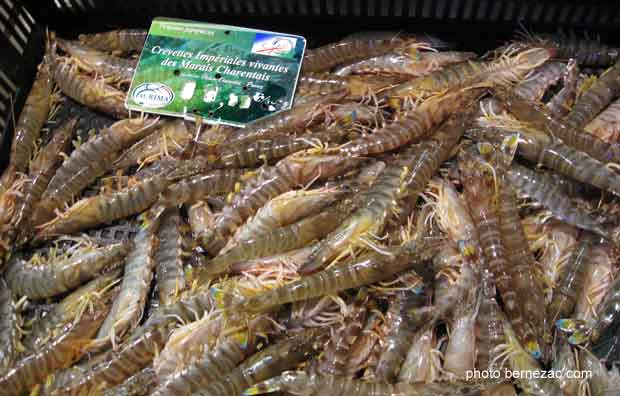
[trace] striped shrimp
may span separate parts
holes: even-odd
[[[470,211],[478,227],[480,242],[489,269],[495,279],[496,284],[504,303],[505,310],[520,339],[526,343],[527,350],[538,358],[542,354],[532,324],[526,321],[521,305],[517,301],[517,294],[513,288],[513,280],[510,274],[510,264],[507,253],[506,247],[501,238],[500,219],[496,202],[501,188],[501,178],[496,176],[495,164],[491,164],[483,160],[470,149],[461,151],[458,164],[461,176],[461,180]]]
[[[469,104],[473,102],[480,93],[476,88],[447,94],[424,102],[414,110],[406,113],[393,122],[369,135],[355,139],[344,145],[338,150],[345,155],[354,156],[363,156],[373,154],[378,154],[398,148],[420,140],[425,137],[448,118],[456,109],[467,108]],[[465,122],[457,117],[449,126],[453,127],[457,124]],[[445,131],[444,134],[451,132]]]
[[[258,275],[273,268],[287,267],[296,270],[310,254],[312,251],[312,245],[306,247],[288,252],[260,258],[245,261],[234,264],[230,267],[230,272],[234,274],[239,274],[241,273]]]
[[[374,253],[349,262],[340,263],[312,275],[305,277],[279,288],[273,289],[253,297],[243,298],[233,303],[229,310],[233,311],[238,310],[248,312],[260,312],[286,303],[304,300],[329,294],[335,294],[341,291],[370,284],[389,279],[394,275],[417,266],[421,260],[433,252],[434,248],[428,246],[426,242],[410,241],[406,246],[393,248],[383,253]]]
[[[55,41],[60,49],[71,57],[70,60],[76,63],[78,67],[89,73],[111,78],[112,81],[117,81],[121,83],[127,83],[131,82],[137,63],[137,59],[128,59],[105,53],[87,46],[77,41],[71,41],[55,38]]]
[[[357,62],[342,66],[336,69],[334,74],[341,76],[345,76],[351,74],[401,74],[414,77],[418,77],[423,76],[442,67],[450,64],[463,62],[475,58],[477,54],[469,52],[445,51],[447,52],[434,52],[430,51],[417,53],[413,56],[396,53],[392,53],[375,57],[364,59]]]
[[[280,195],[272,199],[259,209],[255,215],[239,228],[229,242],[229,246],[233,246],[237,243],[266,234],[277,228],[286,226],[318,212],[324,208],[333,204],[342,197],[345,192],[340,188],[323,187],[318,189],[308,190],[293,190]]]
[[[53,251],[45,260],[36,255],[28,262],[15,257],[6,272],[6,280],[13,291],[19,295],[26,296],[32,299],[42,299],[54,296],[73,289],[85,282],[95,277],[104,270],[120,266],[124,258],[132,248],[132,244],[128,242],[121,242],[116,244],[100,247],[93,246],[88,240],[72,248],[70,254],[59,257]]]
[[[372,97],[403,82],[407,76],[391,75],[375,76],[371,79],[359,75],[337,76],[332,73],[312,73],[306,72],[300,76],[297,88],[298,95],[302,95],[312,97],[320,95],[337,94],[345,92],[345,99],[350,100],[358,100]]]
[[[578,98],[569,114],[565,117],[564,122],[574,128],[579,129],[583,128],[597,116],[614,99],[620,95],[620,63],[615,65],[604,73],[593,83],[591,87],[587,90]]]
[[[564,59],[575,58],[579,64],[583,66],[600,67],[610,66],[616,62],[620,53],[620,49],[612,47],[600,42],[598,39],[586,37],[580,37],[573,33],[568,34],[561,32],[557,34],[546,34],[534,35],[526,32],[523,36],[528,44],[535,46],[542,46],[555,49],[556,53],[556,57]]]
[[[0,375],[9,369],[13,364],[20,346],[20,338],[19,319],[17,309],[17,305],[14,300],[14,296],[4,280],[0,278],[0,369]]]
[[[37,226],[38,232],[34,239],[39,241],[49,239],[58,235],[71,234],[131,216],[140,213],[155,203],[161,192],[165,190],[168,185],[172,184],[174,180],[164,175],[158,175],[132,186],[110,194],[105,193],[82,199],[50,221]]]
[[[320,122],[327,113],[324,107],[341,101],[347,92],[339,92],[331,94],[322,95],[296,106],[275,116],[256,121],[245,128],[240,128],[230,133],[227,139],[222,145],[224,147],[248,143],[263,139],[270,139],[277,135],[284,133],[291,133],[297,130],[301,130],[313,123]]]
[[[443,382],[433,383],[415,382],[411,383],[403,382],[395,383],[363,381],[365,380],[316,373],[308,374],[302,371],[286,371],[279,376],[266,381],[251,388],[244,393],[245,396],[254,395],[268,391],[280,390],[290,394],[302,396],[321,395],[344,395],[353,394],[361,396],[380,396],[399,395],[422,396],[473,396],[478,395],[490,385],[484,383],[476,384],[464,382]]]
[[[472,289],[476,287],[478,274],[477,261],[473,260],[476,256],[471,255],[467,256],[461,253],[450,243],[443,246],[438,255],[434,257],[434,262],[439,268],[435,276],[434,304],[436,308],[435,317],[446,319],[453,313],[454,309],[458,307],[458,303],[464,299]]]
[[[449,340],[444,355],[444,365],[443,369],[451,375],[460,378],[464,378],[467,374],[475,369],[477,344],[476,346],[475,328],[476,322],[482,299],[481,293],[478,293],[478,285],[474,285],[474,287],[468,291],[468,295],[456,309],[451,327]]]
[[[186,125],[184,120],[176,120],[172,121],[164,121],[162,126],[154,132],[140,140],[124,151],[113,164],[112,169],[123,169],[138,164],[142,165],[150,163],[164,155],[172,155],[178,153],[193,137]]]
[[[591,253],[593,243],[586,235],[574,249],[570,258],[561,272],[556,286],[554,289],[552,300],[547,310],[548,320],[546,331],[546,338],[551,338],[551,330],[557,320],[563,318],[568,318],[573,312],[577,303],[580,293],[582,293],[588,266],[590,265]]]
[[[415,52],[417,47],[427,47],[428,45],[416,37],[412,36],[400,37],[396,36],[391,38],[363,39],[346,39],[313,49],[306,50],[302,66],[302,72],[314,72],[327,71],[337,65],[394,52]]]
[[[18,396],[25,392],[33,386],[44,381],[48,375],[57,370],[68,367],[86,352],[90,342],[90,338],[95,334],[109,308],[109,301],[95,308],[92,313],[87,311],[77,323],[71,323],[65,326],[60,336],[50,341],[37,351],[24,357],[15,364],[11,370],[0,377],[0,396]]]
[[[142,29],[121,29],[91,34],[81,34],[79,37],[79,41],[83,44],[102,51],[113,52],[119,52],[123,53],[141,50],[143,48],[148,32]]]
[[[579,84],[579,70],[574,59],[570,59],[563,77],[563,88],[553,96],[546,105],[547,109],[552,116],[558,119],[565,117],[571,109],[577,97]]]
[[[586,322],[590,322],[594,320],[606,294],[610,289],[613,282],[615,269],[611,244],[601,244],[593,247],[591,253],[591,264],[587,268],[587,272],[584,283],[584,292],[580,293],[573,317]]]
[[[140,396],[149,395],[154,389],[156,385],[156,380],[155,373],[152,367],[148,367],[130,377],[121,384],[107,389],[102,392],[100,396]]]
[[[550,51],[538,47],[522,52],[514,56],[504,55],[496,60],[489,62],[471,61],[450,65],[422,77],[411,80],[381,93],[381,97],[387,97],[392,107],[400,108],[412,99],[423,97],[453,89],[479,84],[488,85],[501,85],[513,81],[519,81],[531,70],[545,63],[551,56]]]
[[[201,245],[213,256],[223,248],[227,240],[234,232],[242,224],[270,199],[300,186],[304,186],[315,181],[339,175],[363,162],[362,158],[352,158],[327,154],[313,154],[312,150],[292,154],[281,160],[273,167],[260,173],[254,178],[247,181],[242,189],[222,211],[216,222],[216,226],[203,235],[200,239]]]
[[[524,232],[519,214],[519,207],[514,190],[510,184],[503,182],[499,197],[499,207],[498,214],[500,218],[500,230],[503,244],[506,250],[506,256],[510,265],[508,270],[511,278],[512,287],[520,303],[525,320],[532,325],[538,335],[544,327],[545,314],[540,308],[540,302],[544,299],[542,283],[536,272],[537,267]]]
[[[135,329],[142,315],[153,276],[153,272],[155,268],[155,247],[153,241],[153,236],[159,226],[159,218],[152,221],[146,220],[133,241],[133,245],[125,260],[124,273],[120,288],[120,292],[96,337],[104,342],[107,337],[111,340],[113,346],[116,347],[116,337],[122,337],[126,332]]]
[[[398,376],[398,382],[411,383],[426,382],[424,383],[434,382],[438,380],[441,367],[438,354],[436,353],[437,341],[436,332],[433,326],[425,326],[414,335],[414,339],[406,355]]]
[[[35,219],[34,224],[40,224],[51,219],[54,210],[69,202],[86,187],[107,171],[111,161],[118,151],[152,132],[159,122],[156,118],[152,120],[142,117],[119,121],[102,131],[96,136],[90,139],[73,151],[70,157],[66,159],[50,181],[43,198],[35,212]]]
[[[368,293],[365,288],[361,288],[355,297],[352,304],[347,309],[346,315],[343,318],[343,323],[330,335],[330,339],[325,345],[324,350],[318,360],[318,370],[328,374],[341,375],[345,375],[351,350],[353,344],[360,336],[368,313],[368,309],[366,305],[369,302]]]
[[[547,89],[557,83],[561,78],[566,68],[566,64],[559,62],[548,62],[533,70],[531,74],[523,81],[516,85],[515,90],[516,94],[528,100],[541,101]]]
[[[179,206],[183,204],[195,204],[211,194],[228,193],[235,191],[241,181],[253,176],[253,173],[247,169],[227,169],[225,170],[215,170],[183,179],[169,186],[161,193],[160,197],[155,206],[172,207]]]
[[[346,253],[355,245],[363,244],[375,235],[379,234],[384,226],[388,215],[394,211],[400,200],[406,196],[413,201],[423,190],[437,168],[446,160],[464,132],[465,126],[464,121],[459,118],[454,118],[448,122],[434,134],[430,140],[421,143],[399,155],[400,159],[383,170],[370,188],[361,198],[363,204],[340,226],[318,244],[316,250],[308,260],[300,269],[300,273],[307,274],[318,271],[330,262],[333,258]]]
[[[496,288],[493,276],[485,261],[483,265],[481,280],[481,298],[479,311],[476,320],[476,325],[478,332],[476,341],[477,347],[476,367],[480,370],[496,369],[495,360],[497,356],[496,348],[505,343],[504,328],[505,316],[502,310],[499,306],[496,300]]]
[[[15,126],[11,146],[9,157],[9,163],[0,180],[0,195],[4,194],[17,178],[18,173],[24,173],[27,171],[36,141],[40,135],[43,126],[48,117],[52,104],[52,83],[48,66],[44,63],[38,66],[38,71],[25,103]]]
[[[407,290],[398,292],[397,293],[389,308],[386,320],[389,325],[389,329],[384,340],[384,346],[375,373],[375,377],[381,381],[392,382],[397,379],[399,373],[407,352],[413,343],[415,333],[429,318],[428,311],[417,309],[424,305],[428,299],[426,295]]]
[[[27,350],[37,350],[43,346],[52,339],[60,335],[59,332],[69,323],[80,319],[86,310],[98,304],[106,297],[107,293],[114,292],[112,288],[117,282],[121,273],[121,268],[113,271],[107,272],[74,291],[64,298],[42,319],[34,322],[22,342]]]
[[[522,122],[526,123],[532,128],[539,131],[543,131],[560,140],[566,145],[579,151],[585,153],[604,164],[610,162],[616,163],[620,160],[618,157],[620,153],[616,147],[589,133],[583,133],[582,129],[575,128],[571,125],[557,120],[550,116],[541,105],[523,99],[507,92],[495,90],[495,94],[504,102],[509,112]]]
[[[611,144],[620,142],[620,99],[617,99],[585,126],[586,131],[597,136],[601,139]]]
[[[598,220],[594,218],[582,208],[576,205],[560,183],[548,173],[538,172],[529,168],[513,163],[507,174],[507,178],[511,184],[517,188],[519,192],[539,202],[544,208],[548,210],[558,219],[576,227],[594,232],[602,236],[608,235]]]
[[[513,330],[508,325],[504,326],[506,341],[502,355],[500,357],[505,355],[510,363],[512,370],[522,372],[538,372],[538,375],[521,376],[518,380],[518,384],[528,395],[537,396],[564,396],[558,383],[555,379],[544,376],[540,373],[541,369],[540,364],[529,355],[520,344]]]
[[[31,172],[23,187],[23,195],[15,209],[11,224],[13,231],[16,235],[16,241],[18,245],[24,244],[32,232],[32,225],[30,217],[35,206],[41,198],[49,182],[62,160],[63,154],[69,150],[69,146],[78,120],[74,118],[61,125],[55,132],[49,143],[40,151],[31,164]]]
[[[196,396],[240,396],[246,388],[279,374],[284,371],[292,368],[306,360],[313,351],[313,345],[322,338],[326,329],[309,329],[289,337],[267,347],[252,356],[235,368],[208,385],[191,393]],[[151,396],[164,396],[155,391]]]
[[[58,57],[54,55],[51,59],[50,66],[53,78],[60,90],[69,97],[81,104],[88,107],[117,119],[123,119],[128,117],[128,111],[125,107],[126,93],[106,83],[103,77],[99,78],[95,78],[79,73],[77,66],[71,62],[70,58]]]
[[[204,270],[205,275],[210,278],[227,273],[232,265],[252,259],[289,251],[302,248],[311,242],[320,239],[333,230],[347,218],[352,210],[352,202],[348,198],[317,214],[302,219],[292,224],[275,229],[267,233],[258,233],[248,239],[241,241],[227,251],[221,253],[209,262],[208,266]]]
[[[293,153],[329,143],[341,142],[349,132],[336,123],[326,129],[316,132],[297,135],[279,135],[267,140],[260,140],[244,144],[224,147],[221,151],[220,156],[212,166],[218,167],[231,168],[254,167],[266,162],[271,163]]]
[[[160,303],[164,305],[170,304],[176,300],[179,294],[186,286],[183,268],[184,252],[183,234],[181,229],[184,225],[177,208],[167,209],[161,217],[159,229],[156,235],[157,240],[155,257],[156,267],[156,275],[159,299]]]

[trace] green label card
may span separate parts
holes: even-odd
[[[306,42],[304,37],[244,28],[156,17],[153,21],[131,84],[126,104],[128,109],[193,119],[200,117],[206,122],[240,126],[291,108]]]

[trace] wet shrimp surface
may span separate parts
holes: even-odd
[[[39,395],[189,395],[240,396],[275,392],[304,396],[333,394],[438,396],[470,395],[609,396],[620,392],[620,262],[620,62],[617,49],[586,37],[525,34],[483,54],[455,50],[442,40],[425,34],[367,32],[306,51],[293,108],[240,129],[127,112],[123,104],[146,32],[132,29],[83,35],[72,41],[49,35],[50,43],[16,126],[8,163],[0,179],[0,396]]]

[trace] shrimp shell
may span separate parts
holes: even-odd
[[[0,180],[0,196],[4,193],[6,189],[10,187],[16,179],[17,173],[24,173],[27,171],[35,143],[48,116],[52,103],[52,83],[48,66],[44,63],[38,66],[38,71],[25,103],[15,126],[13,136],[9,157],[9,163]]]
[[[13,291],[19,295],[25,295],[32,299],[41,299],[55,296],[70,290],[95,277],[102,271],[119,266],[124,258],[132,248],[132,244],[128,242],[119,243],[98,248],[87,246],[75,251],[72,255],[57,262],[53,259],[41,264],[34,264],[16,258],[6,271],[6,280]]]
[[[152,367],[148,367],[131,376],[121,384],[107,389],[102,392],[100,396],[140,396],[149,395],[154,389],[156,385],[156,380],[155,373]]]
[[[388,54],[366,59],[347,65],[338,68],[334,73],[335,75],[344,76],[352,74],[379,74],[383,73],[392,74],[402,74],[415,77],[423,76],[444,66],[455,63],[463,62],[476,57],[476,53],[466,52],[447,51],[445,52],[421,52],[413,56],[395,53]]]
[[[585,126],[586,131],[597,136],[603,140],[611,144],[620,142],[620,99],[617,99]]]
[[[208,229],[213,227],[215,223],[215,219],[214,215],[206,202],[200,200],[199,202],[190,206],[187,211],[188,213],[188,221],[192,234],[194,238],[203,233]]]
[[[120,287],[120,292],[109,313],[98,332],[97,338],[101,340],[109,336],[114,346],[116,336],[120,336],[136,327],[142,315],[153,276],[153,272],[155,268],[154,249],[153,237],[159,226],[159,219],[155,219],[152,223],[143,225],[133,241],[133,248],[128,254],[125,260],[124,274]]]
[[[580,228],[594,232],[602,236],[608,235],[599,222],[583,209],[577,206],[569,195],[565,191],[564,186],[558,183],[557,180],[547,173],[537,172],[528,168],[513,163],[510,169],[507,173],[507,177],[511,184],[515,186],[521,193],[539,202],[557,218],[567,223]]]
[[[113,87],[105,82],[103,78],[96,79],[79,73],[76,66],[71,63],[70,59],[54,56],[50,66],[52,70],[53,79],[64,94],[87,107],[88,107],[117,119],[123,119],[128,117],[129,113],[125,107],[126,93]]]
[[[598,115],[612,100],[620,95],[620,64],[616,64],[600,76],[592,85],[592,86],[579,97],[569,114],[565,117],[564,121],[567,125],[571,125],[573,128],[580,129],[584,127]]]
[[[335,155],[314,155],[309,152],[301,152],[288,156],[280,161],[272,168],[259,173],[257,177],[247,181],[242,190],[235,196],[230,204],[223,208],[214,228],[200,238],[201,245],[212,255],[217,254],[224,246],[227,238],[242,224],[269,200],[283,193],[317,180],[339,175],[364,161],[360,158],[352,158]]]
[[[462,303],[456,310],[450,332],[450,337],[444,355],[444,370],[459,378],[464,378],[467,374],[475,369],[476,354],[477,344],[476,346],[475,327],[482,296],[479,292],[475,284]]]
[[[533,70],[529,76],[515,87],[515,93],[527,100],[540,101],[548,88],[558,82],[566,69],[566,64],[559,62],[548,62]]]
[[[20,335],[18,326],[19,322],[16,305],[13,299],[13,293],[8,287],[4,279],[0,279],[0,356],[0,374],[6,372],[12,366],[18,350]]]
[[[416,44],[423,44],[415,38],[406,38],[394,37],[387,39],[346,39],[320,47],[314,49],[306,50],[302,65],[302,72],[316,72],[325,71],[337,65],[358,60],[382,55],[399,50],[400,51],[407,51],[409,47],[413,47]]]
[[[180,292],[186,287],[183,269],[184,249],[183,237],[181,227],[183,226],[181,217],[177,208],[167,209],[162,216],[160,220],[160,226],[156,235],[157,241],[157,247],[155,255],[156,269],[156,275],[159,299],[160,303],[164,305],[168,305],[176,300]]]
[[[73,60],[77,61],[79,67],[85,69],[89,72],[95,74],[113,78],[123,82],[128,83],[132,80],[137,64],[137,59],[127,59],[104,53],[83,44],[77,41],[70,41],[57,38],[54,40],[62,50],[68,54]]]
[[[403,77],[397,75],[389,76],[375,76],[371,79],[361,76],[352,75],[348,76],[337,76],[331,73],[305,73],[301,75],[297,88],[298,94],[313,97],[319,95],[337,94],[344,91],[348,100],[357,100],[366,98],[382,92],[403,82]]]
[[[151,120],[144,118],[135,118],[119,121],[102,131],[95,137],[90,139],[73,151],[70,157],[66,159],[50,181],[45,193],[43,200],[38,206],[35,216],[36,220],[33,224],[40,224],[51,219],[53,215],[53,210],[62,206],[108,170],[111,162],[120,150],[152,132],[157,125],[157,119]]]
[[[504,328],[505,317],[503,312],[496,300],[496,289],[493,275],[489,269],[485,261],[483,261],[482,275],[481,280],[481,300],[478,315],[476,318],[476,325],[478,329],[478,335],[476,340],[477,348],[476,367],[480,370],[487,370],[497,368],[491,365],[497,356],[496,348],[505,343]]]
[[[597,316],[598,318],[592,328],[592,341],[595,342],[599,341],[602,337],[603,333],[608,329],[614,332],[614,325],[620,321],[620,278],[616,278],[605,295],[602,303],[597,312]]]
[[[14,365],[11,370],[0,377],[0,396],[18,396],[25,392],[32,386],[44,382],[47,376],[56,370],[68,367],[85,353],[88,341],[97,330],[109,308],[109,304],[104,308],[99,308],[92,314],[86,313],[78,323],[66,325],[60,336],[46,344],[43,348],[23,358]]]
[[[374,283],[391,278],[394,275],[408,269],[416,267],[425,256],[429,255],[429,249],[419,243],[412,241],[404,247],[392,248],[388,254],[374,253],[350,262],[336,264],[320,272],[305,277],[281,287],[264,292],[256,296],[237,300],[229,309],[233,311],[238,310],[248,312],[260,312],[287,303],[304,300],[329,294],[335,294],[341,291]]]
[[[80,200],[64,212],[50,222],[38,226],[39,231],[34,239],[39,241],[48,239],[58,235],[71,234],[131,216],[140,213],[155,203],[160,195],[174,180],[164,175],[157,175],[133,186],[111,194],[105,193]]]
[[[561,90],[552,97],[546,105],[549,112],[553,117],[560,119],[566,116],[566,115],[571,109],[577,97],[578,92],[579,74],[579,70],[575,61],[572,59],[568,62],[566,71],[563,77],[563,86]]]
[[[435,377],[435,362],[432,356],[432,351],[436,343],[435,331],[432,326],[429,327],[425,326],[416,333],[409,349],[406,353],[403,363],[398,376],[398,382],[402,383],[433,382],[433,377]]]
[[[148,34],[148,30],[138,29],[122,29],[116,30],[92,34],[83,34],[79,35],[79,41],[83,44],[102,51],[113,52],[122,52],[122,53],[141,50],[143,47]]]
[[[533,45],[554,48],[556,52],[556,57],[566,59],[575,58],[579,65],[595,67],[604,67],[609,66],[618,60],[618,56],[620,52],[618,48],[612,47],[600,42],[598,39],[586,37],[579,37],[573,33],[568,34],[560,32],[561,33],[550,35],[540,35],[532,36],[527,33],[526,37]]]
[[[416,330],[421,327],[424,322],[428,321],[429,315],[423,309],[418,313],[417,309],[423,306],[427,299],[425,295],[421,295],[412,291],[402,291],[397,294],[388,311],[387,321],[389,324],[389,329],[385,339],[383,341],[385,345],[380,357],[375,373],[376,378],[382,381],[393,382],[397,379],[407,352],[413,343]]]

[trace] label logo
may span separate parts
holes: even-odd
[[[158,83],[144,83],[133,89],[132,98],[138,105],[148,108],[161,108],[166,106],[172,102],[175,96],[171,88],[164,84]]]
[[[280,57],[292,58],[296,45],[297,39],[292,37],[280,36],[269,34],[257,33],[252,47],[251,52],[254,54],[264,55]]]

